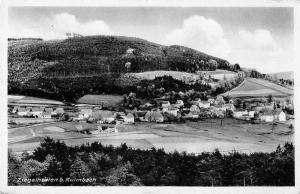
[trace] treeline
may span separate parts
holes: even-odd
[[[97,142],[73,147],[67,146],[64,142],[56,141],[46,137],[37,149],[30,155],[25,153],[20,157],[16,157],[13,153],[9,152],[8,165],[8,184],[11,185],[114,185],[134,185],[159,186],[163,185],[172,186],[294,186],[295,180],[294,145],[290,143],[277,147],[276,151],[268,153],[254,153],[248,154],[236,152],[232,152],[227,154],[222,154],[217,150],[211,153],[204,152],[197,155],[177,152],[167,153],[162,149],[153,148],[149,150],[134,149],[123,144],[119,147],[105,146]],[[17,181],[21,179],[26,180],[41,178],[51,178],[74,179],[91,178],[95,180],[89,183],[85,182],[33,182],[29,183]]]

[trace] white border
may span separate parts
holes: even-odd
[[[298,88],[300,80],[298,70],[300,70],[299,66],[300,56],[297,52],[300,46],[300,6],[296,0],[292,1],[286,0],[224,0],[139,0],[102,0],[98,1],[94,0],[40,0],[36,1],[32,0],[0,0],[1,9],[0,18],[0,73],[0,97],[1,101],[0,106],[0,119],[1,125],[0,132],[0,191],[11,193],[30,193],[34,194],[47,193],[69,193],[76,194],[88,192],[93,193],[143,193],[147,194],[154,193],[204,193],[202,194],[211,193],[278,193],[283,194],[300,193],[300,182],[299,168],[297,168],[297,162],[300,161],[300,152],[299,148],[300,144],[297,140],[300,140],[299,132],[297,132],[298,120],[298,109],[295,110],[296,120],[295,126],[296,128],[295,140],[296,152],[296,187],[212,187],[125,187],[102,187],[98,186],[92,187],[51,187],[27,186],[7,187],[7,40],[7,8],[10,6],[43,6],[62,7],[66,6],[71,7],[90,7],[94,6],[105,7],[142,7],[146,6],[153,7],[295,7],[294,11],[295,31],[294,35],[295,39],[294,60],[295,86],[295,100],[294,98],[295,107],[300,107],[298,100],[299,96],[299,92]]]

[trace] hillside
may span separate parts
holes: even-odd
[[[269,95],[271,95],[275,97],[285,97],[292,96],[293,94],[293,90],[281,86],[268,81],[259,79],[251,78],[247,78],[237,87],[221,95],[231,97],[233,98],[238,97],[266,97]]]
[[[74,95],[76,99],[91,91],[95,94],[100,94],[104,92],[111,93],[110,88],[114,87],[115,80],[122,74],[127,72],[132,73],[161,70],[191,72],[206,70],[214,70],[218,68],[231,70],[234,68],[226,61],[186,47],[178,46],[165,46],[154,43],[138,38],[115,36],[90,36],[86,37],[73,38],[62,40],[45,41],[40,39],[10,39],[8,45],[8,90],[9,94],[35,95],[41,97],[47,97],[65,100],[65,95]]]

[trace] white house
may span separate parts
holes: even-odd
[[[28,111],[24,108],[18,108],[17,113],[18,116],[26,116]]]
[[[168,108],[163,108],[163,113],[167,113],[172,115],[176,117],[178,114],[179,109],[173,106],[169,106]]]
[[[249,116],[250,118],[254,118],[255,112],[256,111],[249,111]]]
[[[15,106],[14,107],[11,112],[12,113],[14,114],[17,113],[19,107]]]
[[[93,112],[92,109],[81,109],[80,115],[81,113],[85,119],[86,118],[87,118],[91,116]]]
[[[51,119],[51,112],[44,112],[40,115],[41,117],[42,118],[47,119]]]
[[[240,118],[244,116],[249,116],[249,114],[247,110],[237,110],[233,112],[233,117],[236,118]]]
[[[272,112],[273,111],[267,111],[263,112],[260,116],[260,120],[266,122],[273,122],[274,120],[274,116]]]
[[[44,112],[44,108],[40,107],[33,107],[32,110],[32,114],[34,117],[38,117],[40,115]]]
[[[190,108],[190,112],[194,114],[195,113],[199,114],[200,112],[200,108],[196,105],[192,105]]]
[[[209,108],[210,107],[210,103],[207,101],[200,101],[198,105],[200,108]]]
[[[281,110],[277,111],[276,110],[275,116],[277,120],[282,122],[286,121],[286,114]]]
[[[125,116],[122,116],[124,120],[124,123],[130,124],[128,123],[134,123],[134,118],[133,114],[129,113]]]
[[[169,107],[170,106],[170,102],[168,101],[162,101],[161,104],[162,107],[165,108]]]
[[[184,104],[183,100],[177,100],[175,106],[175,107],[179,108],[184,106]]]

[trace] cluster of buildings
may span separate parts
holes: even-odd
[[[121,112],[117,111],[103,110],[103,109],[91,106],[78,106],[75,112],[67,112],[61,107],[37,107],[39,106],[32,107],[16,106],[11,109],[11,113],[21,117],[30,117],[47,119],[63,115],[67,115],[69,121],[87,122],[91,123],[108,124],[116,124],[120,123],[127,124],[132,124],[137,121],[146,122],[157,122],[159,123],[167,121],[176,121],[212,118],[220,118],[231,117],[244,120],[251,120],[253,119],[262,122],[271,122],[278,121],[283,122],[287,120],[287,114],[281,109],[274,109],[274,104],[249,107],[242,109],[236,109],[231,100],[226,104],[224,100],[217,97],[216,99],[211,98],[206,101],[197,98],[186,103],[182,100],[178,100],[174,103],[162,99],[158,101],[157,105],[154,105],[148,102],[138,108],[131,110],[127,109]]]
[[[54,117],[62,115],[64,113],[64,109],[61,107],[52,108],[54,107],[49,107],[33,106],[35,107],[27,106],[15,106],[10,110],[11,114],[21,117],[30,117],[39,118],[50,119]]]

